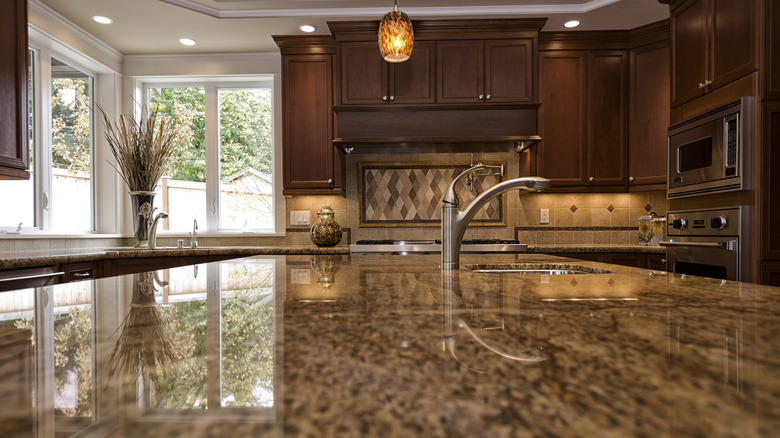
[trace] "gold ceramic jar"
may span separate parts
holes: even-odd
[[[327,247],[336,245],[341,241],[342,233],[340,226],[334,219],[335,213],[327,203],[322,205],[322,210],[317,213],[318,219],[310,229],[310,239],[318,246],[323,246]]]

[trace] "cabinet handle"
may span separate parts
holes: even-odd
[[[588,180],[589,183],[593,183],[595,180],[595,178],[594,177],[590,177]]]
[[[383,95],[382,100],[386,102],[388,98],[386,97],[388,96],[384,96]]]
[[[628,182],[630,183],[634,181],[634,177],[629,176],[631,177],[628,178]]]
[[[484,99],[484,95],[479,95],[478,98],[479,100],[483,100]]]
[[[93,274],[90,272],[85,272],[81,273],[77,272],[73,272],[72,274],[71,272],[71,276],[75,278],[84,278],[89,277]]]
[[[709,86],[712,85],[712,81],[708,80],[705,80],[704,84],[706,88],[707,87]]]
[[[702,82],[703,83],[699,83],[698,86],[699,89],[703,89],[705,86],[706,85]]]
[[[660,261],[662,262],[660,263],[666,264],[667,260],[664,258],[663,257]]]
[[[491,95],[489,93],[486,97],[486,100],[490,100],[491,99]]]
[[[329,184],[333,184],[333,180],[332,179],[328,179],[327,182]]]

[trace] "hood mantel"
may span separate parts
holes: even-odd
[[[492,149],[521,151],[542,139],[537,134],[537,114],[539,103],[529,104],[485,106],[481,105],[463,105],[411,106],[387,108],[344,106],[334,108],[336,130],[334,142],[348,152],[360,149],[389,145],[412,144],[418,149],[426,149],[425,145],[436,145],[449,144],[453,150],[479,145],[479,150]]]

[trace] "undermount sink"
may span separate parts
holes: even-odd
[[[516,263],[514,264],[486,264],[466,265],[466,267],[477,273],[523,274],[565,275],[586,274],[608,274],[614,272],[601,269],[592,268],[579,265],[565,264],[535,263]]]

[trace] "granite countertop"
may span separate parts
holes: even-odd
[[[39,375],[36,388],[39,431],[84,436],[286,436],[392,437],[523,436],[772,436],[780,427],[780,367],[775,350],[780,341],[780,288],[666,273],[537,254],[461,255],[461,270],[441,272],[438,256],[265,255],[159,271],[157,276],[137,274],[0,294],[0,327],[36,328],[35,356]],[[475,273],[469,266],[579,269],[596,273],[564,275]],[[32,295],[42,308],[23,310]],[[117,363],[141,364],[123,370]],[[88,286],[80,296],[74,285]],[[13,378],[5,378],[0,385],[13,385]],[[60,428],[60,416],[72,417]]]
[[[230,255],[242,256],[261,255],[327,254],[349,254],[349,246],[319,247],[311,245],[301,245],[299,246],[260,246],[226,247],[174,248],[163,248],[152,250],[130,248],[75,248],[28,251],[0,251],[0,270],[21,269],[42,266],[50,266],[66,263],[76,263],[110,259],[117,259],[147,257]],[[611,245],[604,244],[594,245],[530,244],[528,248],[528,253],[591,253],[614,252],[639,253],[665,253],[665,248],[659,246]]]

